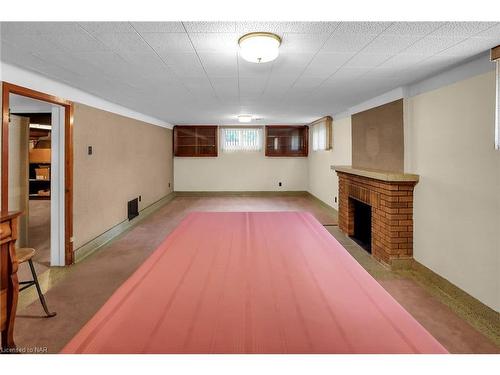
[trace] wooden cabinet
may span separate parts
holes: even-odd
[[[272,157],[308,157],[308,127],[304,126],[268,125],[270,126],[266,126],[265,149],[265,155]]]
[[[14,337],[14,324],[16,312],[19,287],[17,276],[17,272],[18,266],[14,247],[18,234],[18,218],[21,212],[10,212],[1,215],[0,226],[0,318],[1,346],[2,350],[15,348]]]
[[[181,157],[216,157],[218,154],[218,126],[192,126],[175,126],[174,129],[173,145],[174,151],[174,156]]]

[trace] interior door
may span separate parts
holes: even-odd
[[[9,124],[9,162],[8,170],[9,174],[8,181],[8,205],[9,211],[23,211],[19,219],[19,229],[17,247],[26,247],[28,242],[29,196],[29,187],[28,183],[29,169],[29,118],[13,115],[11,114]]]

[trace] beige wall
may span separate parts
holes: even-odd
[[[416,185],[414,201],[414,255],[415,259],[489,306],[500,312],[500,151],[494,150],[495,75],[491,71],[408,99],[406,107],[407,111],[408,166],[410,171],[420,175],[420,182]]]
[[[74,246],[75,250],[117,224],[127,219],[127,201],[142,195],[139,209],[145,208],[170,193],[169,182],[173,187],[172,164],[172,130],[156,126],[84,105],[76,103],[74,113]],[[93,155],[87,155],[87,146],[93,146]]]
[[[205,158],[178,157],[174,158],[174,179],[176,191],[306,191],[308,186],[308,162],[306,157],[266,157],[263,152],[238,152],[226,153],[219,150],[219,156],[215,158]],[[278,182],[282,182],[282,187],[278,186]]]
[[[309,186],[308,191],[315,196],[327,204],[337,209],[339,203],[334,201],[336,196],[338,201],[338,181],[337,174],[330,169],[331,165],[351,165],[351,117],[349,116],[339,120],[333,119],[333,145],[332,150],[324,151],[310,151],[308,160],[309,178],[308,184]],[[312,150],[312,142],[309,149]]]

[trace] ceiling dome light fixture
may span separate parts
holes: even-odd
[[[249,62],[256,63],[263,63],[275,60],[279,54],[279,49],[281,42],[281,38],[275,34],[267,32],[254,32],[243,35],[238,41],[240,48],[240,54],[243,59]]]
[[[252,115],[238,115],[238,121],[241,123],[247,123],[251,122],[252,118]]]

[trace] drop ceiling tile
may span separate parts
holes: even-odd
[[[404,51],[405,54],[418,54],[428,56],[438,53],[459,43],[466,39],[462,37],[443,37],[427,36],[410,46],[406,49]]]
[[[81,28],[77,23],[71,22],[2,22],[1,28],[2,34],[13,34],[36,35],[41,35],[46,34],[53,35],[75,33],[83,32]]]
[[[218,97],[224,99],[238,98],[238,78],[224,78],[218,77],[220,78],[211,78],[212,84]]]
[[[409,69],[401,67],[378,67],[369,71],[362,75],[362,81],[369,80],[373,81],[378,80],[391,80],[407,76]]]
[[[470,37],[492,27],[497,24],[494,22],[448,22],[442,27],[433,32],[431,36],[457,37]]]
[[[416,65],[419,62],[425,59],[427,57],[423,55],[399,54],[392,57],[388,60],[383,63],[380,67],[389,68],[409,68]]]
[[[137,53],[150,51],[151,47],[142,39],[140,35],[135,32],[127,33],[129,32],[122,32],[118,33],[97,33],[93,35],[111,50],[119,52],[137,52]]]
[[[361,50],[376,38],[377,34],[370,34],[362,33],[358,34],[354,33],[345,33],[341,34],[335,34],[330,37],[321,51],[326,52],[343,53],[358,52]]]
[[[194,33],[189,34],[195,49],[200,52],[234,52],[238,50],[238,35],[234,33]]]
[[[304,70],[312,60],[314,57],[314,53],[292,53],[289,52],[280,54],[278,58],[272,63],[272,70],[273,74],[286,76],[291,75],[297,75],[303,72]]]
[[[271,76],[264,91],[263,96],[266,97],[275,97],[273,98],[281,97],[287,93],[290,89],[293,83],[296,78],[295,76],[291,77],[284,77],[274,78]]]
[[[130,22],[79,22],[79,25],[87,31],[91,33],[124,33],[135,32],[135,31]]]
[[[307,67],[303,73],[303,77],[309,77],[326,78],[336,71],[350,59],[354,56],[354,53],[318,53]]]
[[[190,40],[186,33],[155,33],[145,32],[141,34],[148,44],[153,48],[160,54],[171,53],[194,52],[194,50]]]
[[[237,77],[238,73],[237,54],[236,52],[220,52],[216,53],[210,52],[199,52],[200,58],[205,69],[210,77]]]
[[[60,33],[62,34],[53,35],[51,40],[61,48],[63,48],[67,51],[74,52],[97,52],[110,50],[104,44],[83,31],[81,33],[75,34],[68,34]]]
[[[326,94],[328,91],[328,95],[332,98],[332,102],[334,99],[341,100],[346,100],[345,96],[349,95],[351,89],[355,84],[352,79],[348,78],[336,77],[335,76],[323,82],[319,88],[318,86],[317,92],[319,93],[323,92]]]
[[[183,22],[184,25],[188,33],[209,33],[213,32],[218,33],[236,33],[236,22],[212,22],[200,21],[198,22]]]
[[[184,33],[185,30],[181,22],[131,22],[132,26],[140,33]]]
[[[73,72],[76,74],[80,74],[86,77],[90,77],[96,73],[96,67],[88,62],[77,57],[71,54],[65,53],[57,53],[44,51],[36,54],[36,56],[45,61],[55,65]]]
[[[64,80],[66,82],[79,75],[51,62],[45,60],[39,57],[25,52],[9,44],[6,43],[2,45],[2,61],[8,63],[13,64],[32,71],[60,80]]]
[[[345,67],[352,68],[370,68],[375,67],[390,59],[394,54],[390,54],[380,53],[379,54],[373,53],[364,53],[364,52],[356,55],[345,64]]]
[[[120,52],[119,55],[126,61],[135,69],[142,71],[146,73],[152,72],[155,74],[164,70],[169,70],[169,68],[163,60],[159,57],[152,51],[145,53],[140,53]]]
[[[298,78],[297,75],[277,75],[273,71],[268,78],[268,89],[279,88],[286,88],[290,87],[293,82]]]
[[[210,83],[207,78],[192,77],[188,77],[183,80],[184,85],[188,88],[191,93],[197,95],[197,96],[204,95],[214,96],[215,94]]]
[[[243,34],[245,33],[262,31],[266,32],[283,33],[289,32],[300,33],[329,33],[334,31],[338,26],[339,22],[236,22],[236,32]]]
[[[475,37],[495,38],[500,42],[500,23],[495,23],[497,24],[475,35]]]
[[[65,51],[64,49],[51,41],[51,39],[41,35],[35,38],[31,35],[21,34],[6,34],[8,35],[1,34],[2,43],[8,43],[14,46],[19,49],[26,51],[27,53],[48,52],[52,52],[56,53]]]
[[[205,77],[206,75],[204,70],[196,53],[192,52],[186,53],[171,53],[161,56],[170,68],[177,76],[182,77]]]
[[[154,100],[164,102],[173,100],[178,101],[186,100],[190,93],[188,89],[182,82],[178,81],[171,81],[168,77],[166,79],[160,76],[147,86],[150,92],[155,92]]]
[[[190,52],[186,53],[174,53],[164,54],[161,56],[174,73],[180,77],[206,77],[205,71],[204,71],[199,59],[195,52]]]
[[[412,36],[424,36],[432,32],[445,25],[447,22],[395,22],[382,33],[385,35]]]
[[[127,74],[130,74],[130,65],[117,54],[109,52],[82,52],[71,55],[86,65],[83,67],[87,70],[94,68],[98,72],[102,72],[111,78],[114,77],[126,77]]]
[[[356,34],[360,35],[365,34],[378,34],[382,32],[391,26],[392,22],[341,22],[337,29],[335,31],[336,34],[342,34],[340,33],[349,34]]]
[[[238,73],[239,77],[251,78],[262,79],[266,79],[273,70],[274,72],[274,62],[271,62],[260,64],[251,63],[244,60],[240,57],[238,57]]]
[[[471,56],[485,52],[494,47],[500,43],[500,39],[492,38],[480,38],[472,37],[474,38],[469,38],[460,43],[442,51],[440,54],[454,56],[461,56],[462,58],[466,58]]]
[[[304,90],[309,91],[314,89],[321,85],[324,80],[325,79],[318,78],[304,77],[300,77],[293,85],[291,88],[292,91],[302,91]]]
[[[312,33],[316,34],[321,33],[332,33],[337,29],[341,22],[299,22],[292,25],[289,32],[302,33]]]
[[[327,33],[318,34],[294,33],[285,33],[282,37],[282,43],[280,47],[280,52],[284,51],[297,52],[316,52],[320,50],[324,44],[329,38],[331,34]]]
[[[421,36],[397,35],[386,35],[384,34],[377,37],[369,44],[363,49],[363,53],[378,53],[395,54],[403,51],[422,38]]]
[[[353,80],[359,77],[368,71],[367,70],[366,68],[357,68],[343,67],[337,71],[331,78],[330,76],[330,80]]]
[[[267,77],[256,78],[252,78],[240,77],[239,79],[239,83],[240,95],[243,97],[247,97],[259,95],[263,93],[266,88],[267,84]]]

